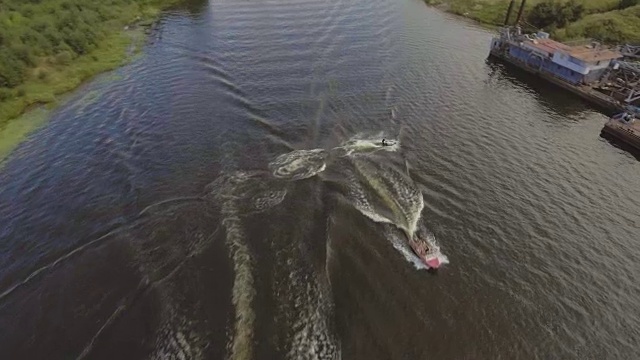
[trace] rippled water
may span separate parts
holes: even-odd
[[[640,264],[640,167],[636,159],[598,136],[606,117],[578,100],[513,69],[486,59],[491,32],[429,8],[418,0],[290,1],[245,2],[210,0],[167,13],[138,61],[94,81],[54,113],[48,124],[17,149],[0,172],[0,349],[3,358],[366,359],[587,359],[637,359],[640,355]],[[406,235],[414,233],[438,246],[451,262],[434,275],[426,271],[406,245]],[[379,147],[380,138],[398,140],[393,147]]]

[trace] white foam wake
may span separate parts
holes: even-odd
[[[326,166],[325,160],[327,156],[327,152],[322,149],[315,149],[311,150],[296,150],[279,156],[268,165],[275,177],[284,179],[297,180],[305,179],[313,176],[325,170]]]
[[[403,236],[398,236],[398,232],[390,228],[389,227],[385,233],[386,237],[390,240],[395,249],[399,251],[408,262],[413,264],[416,269],[429,269],[414,252],[408,244],[406,238]],[[434,236],[430,234],[422,239],[429,245],[429,248],[436,252],[436,256],[442,265],[450,263],[447,256],[442,253],[438,244]]]
[[[348,140],[335,149],[341,149],[345,151],[345,156],[370,153],[380,151],[384,151],[395,152],[400,149],[400,141],[393,139],[381,132],[373,135],[358,134]],[[381,143],[384,138],[389,145],[385,146]]]
[[[424,205],[423,195],[412,180],[405,174],[365,157],[350,160],[356,171],[347,170],[345,176],[348,183],[348,195],[350,201],[359,212],[374,222],[390,224],[396,227],[395,231],[387,231],[387,236],[398,251],[419,270],[427,268],[411,248],[408,243],[408,239],[418,238],[427,243],[428,247],[435,253],[440,263],[445,264],[449,263],[448,258],[441,252],[434,236],[420,224]],[[402,237],[397,230],[402,230]]]
[[[200,347],[192,345],[202,343],[204,339],[200,338],[194,331],[190,329],[190,320],[176,314],[172,314],[170,320],[163,324],[156,341],[156,348],[149,358],[153,360],[176,359],[191,359],[198,360],[204,358],[204,354]]]
[[[252,306],[253,299],[255,295],[254,279],[251,266],[252,261],[250,253],[245,241],[245,237],[242,230],[240,217],[237,214],[235,207],[234,201],[230,200],[223,205],[223,214],[226,216],[222,223],[226,230],[227,234],[227,244],[230,248],[234,269],[234,281],[232,291],[232,300],[236,313],[234,331],[230,352],[230,359],[235,360],[247,360],[252,358],[253,350],[253,335],[255,316]]]
[[[340,344],[332,330],[331,321],[333,310],[331,291],[327,283],[319,279],[313,274],[308,272],[304,269],[300,270],[292,269],[289,276],[290,284],[287,293],[290,297],[293,312],[289,315],[294,319],[292,326],[293,331],[286,358],[290,360],[339,360],[341,356]]]
[[[252,258],[246,242],[242,225],[240,209],[237,202],[242,200],[237,193],[242,191],[244,186],[251,178],[250,174],[242,172],[237,172],[230,176],[225,176],[217,179],[209,189],[216,191],[214,196],[222,202],[221,211],[223,217],[222,225],[226,232],[226,243],[229,248],[234,270],[234,278],[232,290],[232,303],[235,309],[235,322],[229,352],[229,360],[250,360],[253,356],[253,344],[255,315],[252,305],[256,293],[254,275],[252,271]]]

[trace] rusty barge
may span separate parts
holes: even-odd
[[[549,34],[542,32],[538,32],[534,34],[522,34],[520,27],[505,26],[500,31],[500,36],[493,38],[491,46],[490,55],[524,70],[567,90],[600,107],[612,112],[620,112],[624,110],[627,104],[619,99],[603,92],[599,87],[613,62],[623,57],[621,53],[601,46],[595,43],[579,46],[571,46],[556,41],[549,38]]]
[[[586,40],[579,43],[567,44],[552,40],[548,33],[542,31],[526,34],[520,25],[526,0],[522,1],[514,24],[510,24],[510,16],[516,0],[511,0],[503,27],[499,31],[499,35],[492,38],[489,56],[519,68],[566,90],[603,109],[610,115],[619,114],[608,121],[603,131],[635,147],[640,148],[637,138],[640,134],[640,125],[636,121],[629,123],[619,120],[629,114],[636,120],[640,112],[640,50],[640,46],[632,46],[628,45],[611,48],[591,40]]]

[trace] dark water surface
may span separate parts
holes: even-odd
[[[491,32],[428,8],[419,0],[290,1],[211,1],[168,12],[139,60],[97,80],[56,111],[49,123],[15,151],[0,173],[0,354],[5,359],[338,359],[640,359],[640,166],[636,159],[597,136],[606,116],[556,89],[486,59]],[[419,265],[406,246],[406,232],[436,241],[450,262],[434,276]],[[377,146],[382,136],[399,142],[388,149]]]

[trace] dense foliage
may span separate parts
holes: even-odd
[[[29,75],[29,71],[44,61],[51,65],[65,65],[71,62],[74,58],[92,51],[106,34],[127,21],[131,21],[132,7],[139,7],[147,4],[152,0],[0,0],[0,88],[12,88],[24,82]],[[45,77],[47,73],[41,72],[36,76]],[[8,92],[0,90],[0,97]]]
[[[597,39],[606,43],[619,44],[627,43],[636,44],[640,44],[640,5],[636,5],[624,9],[602,13],[590,14],[579,20],[569,24],[564,28],[557,31],[554,35],[561,39],[590,38]]]
[[[619,7],[619,9],[625,9],[633,6],[640,5],[640,0],[620,0]]]
[[[574,0],[563,2],[548,0],[537,4],[528,12],[527,20],[531,24],[540,29],[551,29],[560,28],[565,26],[570,22],[578,21],[583,15],[585,11],[585,7]]]

